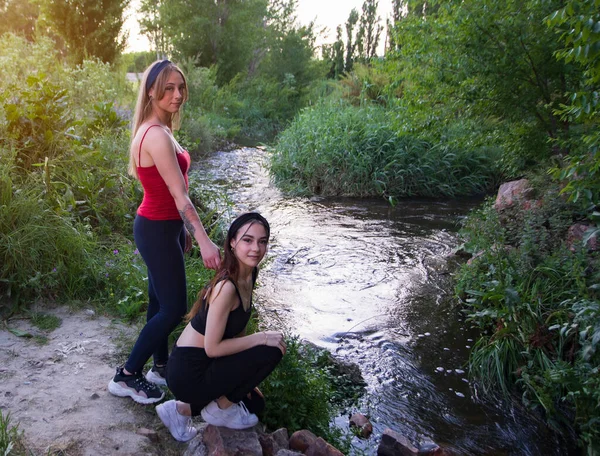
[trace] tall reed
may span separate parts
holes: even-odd
[[[287,191],[296,193],[349,196],[381,196],[394,198],[412,196],[441,197],[480,194],[491,188],[496,181],[498,173],[494,165],[494,157],[482,149],[473,151],[453,150],[441,143],[435,145],[408,135],[401,135],[392,127],[392,112],[371,104],[355,107],[343,102],[322,102],[313,107],[304,109],[290,126],[278,138],[271,160],[271,172],[277,184]]]

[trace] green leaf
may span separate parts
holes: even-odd
[[[31,333],[17,329],[13,328],[8,328],[9,332],[10,332],[16,336],[18,337],[31,338],[34,336]]]

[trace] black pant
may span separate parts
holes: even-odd
[[[232,355],[215,358],[208,358],[204,349],[193,347],[174,347],[168,362],[167,375],[167,381],[169,388],[174,395],[176,399],[190,404],[193,417],[199,415],[201,410],[210,402],[222,396],[226,396],[231,402],[237,403],[243,401],[247,404],[248,396],[274,369],[283,357],[279,348],[262,345]],[[257,395],[252,394],[251,402]],[[248,407],[251,412],[256,407]]]
[[[185,237],[182,220],[153,221],[138,215],[134,223],[134,237],[136,245],[148,269],[148,289],[149,301],[147,313],[147,322],[137,339],[125,367],[130,372],[141,372],[145,363],[153,354],[155,364],[164,365],[168,359],[168,337],[173,330],[181,321],[187,310],[187,301],[186,280],[184,259]]]

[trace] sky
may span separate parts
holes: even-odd
[[[360,13],[364,0],[298,0],[297,16],[299,24],[307,24],[314,19],[317,30],[327,26],[328,34],[317,39],[317,45],[325,43],[332,43],[335,39],[336,29],[337,25],[343,25],[346,21],[353,7]],[[126,49],[127,52],[149,50],[149,44],[147,39],[139,33],[139,28],[135,15],[135,11],[139,5],[139,0],[132,0],[131,7],[125,25],[125,29],[129,31],[129,36],[128,45]],[[382,20],[381,24],[385,27],[386,18],[390,16],[392,8],[392,0],[379,0],[379,14]],[[382,32],[380,42],[381,52],[383,48],[385,36]]]

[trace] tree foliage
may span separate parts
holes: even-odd
[[[571,150],[565,161],[565,166],[554,168],[553,173],[556,177],[567,182],[564,191],[571,196],[572,200],[578,202],[590,218],[600,224],[600,212],[596,209],[600,203],[600,90],[600,0],[571,0],[548,17],[548,24],[558,30],[564,47],[556,52],[557,57],[568,64],[577,64],[583,71],[582,78],[570,89],[570,98],[554,110],[556,114],[569,123],[577,125],[575,139],[569,143]]]
[[[32,41],[35,35],[36,23],[39,13],[39,8],[38,4],[27,0],[0,0],[0,35],[7,32],[12,32],[16,34],[24,36],[27,40]]]
[[[367,64],[376,56],[377,49],[382,30],[381,19],[377,14],[378,0],[364,0],[360,15],[356,9],[352,9],[344,26],[346,34],[345,44],[342,35],[342,26],[337,27],[336,41],[331,45],[323,46],[323,59],[328,62],[330,69],[327,77],[338,78],[352,71],[355,62]]]
[[[43,22],[53,32],[64,40],[67,56],[73,63],[80,63],[87,58],[97,58],[106,63],[113,63],[125,47],[127,36],[122,33],[122,29],[124,21],[124,11],[131,0],[41,0],[40,5]]]
[[[565,98],[564,93],[578,76],[578,70],[557,61],[554,55],[558,49],[555,34],[544,25],[544,19],[560,5],[559,0],[538,0],[497,2],[493,0],[466,0],[432,3],[427,17],[410,13],[400,21],[393,32],[396,49],[388,52],[385,64],[387,71],[398,73],[395,79],[403,88],[403,106],[414,114],[417,128],[441,138],[461,120],[474,119],[479,127],[463,140],[485,142],[493,141],[506,150],[504,161],[508,172],[516,174],[521,170],[547,159],[559,150],[549,148],[548,139],[564,137],[569,127],[554,111]]]
[[[219,83],[229,82],[238,73],[247,71],[251,61],[256,56],[255,52],[264,45],[266,20],[268,11],[268,0],[176,0],[155,2],[150,0],[143,0],[141,12],[145,14],[142,29],[162,50],[180,60],[195,58],[199,66],[209,67],[216,64],[218,68],[217,79]]]

